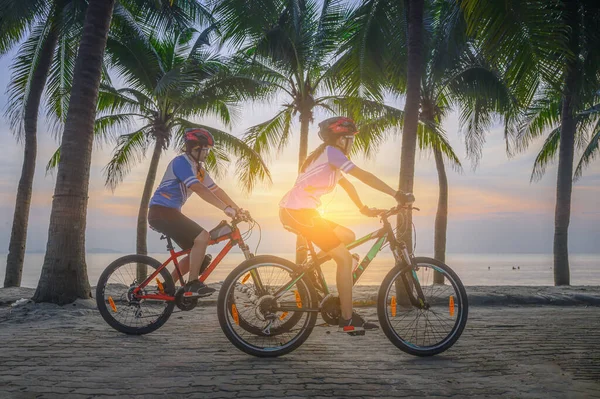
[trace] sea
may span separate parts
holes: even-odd
[[[553,286],[553,263],[552,254],[447,254],[446,262],[459,276],[466,286],[496,286],[500,285],[523,286]],[[571,285],[600,285],[600,254],[571,254],[570,261]],[[359,281],[358,285],[379,285],[394,263],[392,253],[381,252],[369,266]],[[91,285],[95,286],[102,271],[114,260],[127,254],[109,253],[90,253],[86,258],[88,277]],[[37,253],[26,253],[21,286],[35,288],[39,279],[45,254]],[[207,279],[207,283],[223,281],[232,269],[244,260],[242,253],[232,253],[228,254]],[[335,284],[335,263],[329,262],[322,266],[326,279],[331,284]],[[6,254],[0,256],[0,279],[4,279],[6,264]],[[149,254],[163,263],[168,257],[168,252]],[[293,261],[293,254],[274,254]]]

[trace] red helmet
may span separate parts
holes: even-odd
[[[185,130],[185,142],[197,141],[199,146],[214,146],[214,139],[211,133],[205,129],[201,128],[189,128]]]
[[[352,136],[357,134],[357,130],[356,126],[354,122],[351,118],[343,117],[333,117],[322,121],[319,125],[319,136],[322,140],[326,142],[331,140],[335,140],[337,137],[346,136]]]

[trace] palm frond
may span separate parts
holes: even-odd
[[[600,140],[600,130],[597,130],[595,134],[592,137],[585,149],[579,161],[575,170],[574,176],[574,180],[578,180],[582,176],[584,168],[588,166],[595,159],[599,152]]]
[[[147,149],[150,143],[150,136],[148,133],[149,126],[145,126],[135,132],[123,135],[119,137],[111,159],[103,169],[103,173],[105,177],[105,185],[113,190],[121,183],[127,174],[131,171],[132,167],[143,160]]]
[[[20,48],[11,67],[11,80],[7,88],[8,99],[6,113],[12,128],[18,136],[22,133],[26,105],[32,89],[32,85],[40,83],[34,81],[36,68],[40,67],[40,61],[45,57],[51,57],[51,55],[44,52],[52,51],[56,43],[56,32],[50,34],[52,27],[52,21],[45,21],[34,26],[29,36]]]
[[[48,161],[45,168],[46,174],[47,175],[53,172],[56,167],[57,169],[60,159],[61,150],[59,146]]]
[[[22,40],[31,27],[38,21],[48,21],[48,17],[53,4],[45,0],[0,0],[0,39],[0,56],[6,53]]]
[[[547,167],[554,159],[558,150],[560,139],[560,126],[550,132],[535,160],[530,180],[532,181],[539,181],[545,173]]]
[[[122,135],[124,131],[129,131],[134,123],[134,118],[145,118],[144,115],[132,113],[124,113],[120,114],[105,115],[97,118],[94,123],[94,128],[95,140],[100,140],[106,142],[112,139],[113,140]]]
[[[244,135],[244,141],[255,151],[265,157],[272,148],[277,148],[279,152],[285,147],[290,137],[291,124],[294,108],[288,105],[272,118],[264,122],[249,128]]]

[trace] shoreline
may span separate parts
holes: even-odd
[[[560,287],[550,286],[466,286],[470,306],[600,306],[600,286],[564,286]],[[30,300],[36,290],[32,288],[12,287],[10,288],[0,288],[0,307],[8,307],[15,308],[16,302],[27,307],[45,307],[89,309],[95,309],[95,299],[79,299],[72,304],[61,306],[50,304],[33,304]],[[355,286],[353,292],[354,306],[375,306],[376,304],[379,286]],[[211,297],[200,300],[199,306],[216,306],[218,293],[214,293]],[[219,289],[222,284],[214,283],[209,285]],[[331,286],[333,292],[336,286]],[[91,292],[95,292],[94,286]],[[29,301],[20,301],[25,299]]]

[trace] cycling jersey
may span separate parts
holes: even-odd
[[[204,168],[198,169],[197,162],[193,161],[187,154],[183,154],[176,157],[169,163],[161,182],[150,201],[150,206],[154,205],[158,205],[171,208],[180,209],[191,195],[193,191],[188,188],[195,183],[200,183],[212,191],[216,191],[218,187],[207,173]]]
[[[332,191],[342,176],[341,172],[347,173],[355,167],[355,166],[339,148],[332,146],[327,146],[321,155],[307,167],[305,171],[298,176],[293,188],[286,194],[279,204],[281,208],[294,209],[317,209],[321,204],[320,197]]]

